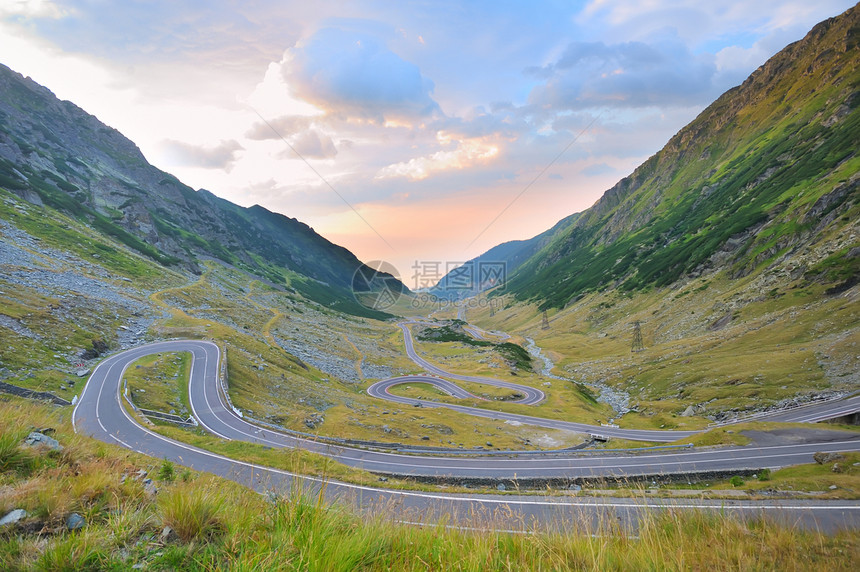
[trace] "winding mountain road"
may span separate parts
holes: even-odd
[[[732,447],[720,449],[634,455],[565,453],[544,456],[468,457],[443,457],[382,452],[318,443],[247,423],[226,403],[220,389],[219,370],[220,353],[216,344],[207,341],[177,340],[146,345],[111,356],[95,368],[73,413],[74,428],[98,439],[199,470],[229,478],[259,490],[284,490],[297,485],[314,492],[324,489],[327,498],[346,501],[364,509],[381,506],[396,507],[398,519],[409,522],[448,516],[458,525],[520,528],[531,523],[562,528],[574,518],[578,522],[614,518],[635,527],[641,511],[657,507],[717,509],[745,516],[767,514],[806,526],[831,529],[860,526],[860,501],[817,502],[803,501],[752,502],[661,499],[657,501],[506,495],[463,495],[389,490],[329,481],[235,460],[161,436],[140,425],[121,405],[123,372],[138,358],[158,352],[191,352],[192,361],[188,392],[193,415],[206,430],[223,439],[246,441],[272,447],[298,447],[325,455],[349,465],[383,473],[416,476],[473,479],[499,479],[510,484],[518,479],[535,478],[575,479],[579,477],[608,476],[629,477],[674,473],[769,468],[808,462],[815,451],[860,451],[860,435],[855,439],[816,444],[762,447]]]
[[[429,384],[454,397],[479,400],[483,399],[470,393],[449,381],[438,377],[409,375],[384,380],[371,385],[366,391],[372,396],[405,405],[428,407],[442,407],[470,415],[504,421],[511,421],[545,428],[565,430],[607,437],[623,438],[629,440],[659,442],[670,442],[691,437],[697,431],[672,431],[624,429],[613,427],[596,426],[587,424],[498,411],[494,411],[490,409],[423,400],[393,395],[389,390],[395,386],[411,383],[424,383]],[[468,382],[479,383],[510,389],[524,396],[507,402],[525,405],[535,405],[546,399],[543,391],[525,385],[477,376],[467,376],[448,372],[422,358],[416,351],[409,326],[422,322],[410,321],[398,324],[402,330],[406,352],[411,360],[430,374]]]
[[[429,373],[453,379],[476,383],[482,383],[510,389],[522,395],[520,398],[511,400],[510,402],[525,405],[535,405],[544,400],[546,396],[543,391],[529,386],[478,376],[469,376],[448,372],[429,362],[417,354],[409,326],[422,322],[414,321],[398,323],[403,334],[405,347],[408,357],[420,367]],[[480,399],[473,395],[467,393],[467,397],[473,397]]]

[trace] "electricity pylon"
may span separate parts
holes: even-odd
[[[642,351],[644,348],[641,331],[640,321],[633,321],[633,336],[631,348],[631,351],[634,352]]]

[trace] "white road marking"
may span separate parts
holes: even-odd
[[[301,475],[292,472],[237,460],[166,438],[140,425],[128,413],[117,398],[117,405],[128,422],[151,437],[172,447],[199,455],[270,475],[278,475],[322,485],[333,486],[340,489],[379,494],[393,498],[418,498],[450,503],[473,503],[503,506],[536,506],[573,508],[582,507],[639,509],[644,508],[675,508],[712,510],[716,509],[750,511],[797,509],[808,509],[832,511],[860,511],[860,504],[830,503],[823,505],[811,505],[807,503],[786,501],[779,502],[735,503],[731,501],[719,501],[712,503],[697,501],[674,501],[669,503],[667,498],[660,501],[635,499],[631,501],[575,498],[527,499],[512,497],[502,498],[449,495],[416,491],[399,491],[341,482],[319,477]],[[102,378],[96,401],[96,411],[100,406],[100,399],[104,385],[116,366],[124,362],[117,356],[113,356],[96,368],[90,378],[92,382],[103,365],[109,370]],[[136,359],[142,356],[161,351],[177,342],[164,342],[139,348],[130,355],[126,352],[120,355]],[[206,354],[204,364],[208,364],[208,352],[213,347],[219,352],[217,345],[204,341],[187,341],[180,344],[196,346]],[[764,455],[759,458],[768,459],[792,456],[792,453],[775,453],[790,446],[759,447],[759,451],[773,450],[774,454]],[[115,435],[110,435],[113,439],[127,448],[143,454],[151,454],[136,448]],[[840,441],[827,446],[853,446],[855,450],[860,449],[860,441]],[[82,404],[89,388],[89,382],[73,414],[73,418]],[[696,451],[685,455],[713,455],[713,451]],[[233,414],[232,420],[241,422],[243,426],[256,428]],[[664,456],[661,465],[678,465],[682,461],[666,462]],[[193,378],[197,363],[193,360],[189,380]],[[744,451],[739,449],[731,451],[745,458]],[[381,453],[382,456],[403,457],[392,453]],[[133,359],[124,363],[123,373]],[[658,458],[656,454],[638,458]],[[821,448],[822,444],[813,445],[807,448]],[[483,470],[503,470],[489,468],[484,464]],[[277,444],[269,439],[262,439],[267,442]],[[189,401],[191,389],[189,381]],[[100,418],[99,425],[104,429]],[[219,393],[219,402],[223,399]],[[283,434],[284,439],[291,438]],[[756,451],[747,450],[750,454]],[[528,468],[534,469],[531,463]],[[225,407],[226,412],[232,411]]]

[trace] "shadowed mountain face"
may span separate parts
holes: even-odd
[[[752,74],[743,84],[728,91],[670,140],[663,149],[606,192],[597,203],[577,218],[525,243],[540,248],[525,261],[518,262],[506,288],[519,299],[539,301],[542,308],[562,307],[585,293],[613,288],[631,291],[665,286],[710,272],[724,272],[731,280],[767,271],[780,273],[782,282],[824,283],[829,294],[844,291],[856,284],[860,273],[860,250],[855,230],[860,213],[858,186],[860,135],[860,48],[860,10],[856,6],[839,17],[820,23],[802,40],[787,47]]]
[[[366,315],[383,316],[356,303],[350,292],[353,274],[364,265],[348,250],[330,242],[302,222],[255,206],[245,209],[204,190],[196,191],[149,164],[133,142],[68,101],[60,101],[47,89],[0,65],[0,186],[37,205],[53,207],[84,222],[159,263],[199,272],[201,259],[212,257],[242,268],[281,286],[286,284],[313,299],[344,312]]]

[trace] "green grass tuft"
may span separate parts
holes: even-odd
[[[228,517],[226,513],[229,507],[225,495],[214,486],[206,487],[200,487],[195,484],[181,483],[170,490],[159,494],[157,502],[160,516],[164,525],[170,527],[184,543],[199,539],[210,539],[219,535],[224,531],[224,524]]]

